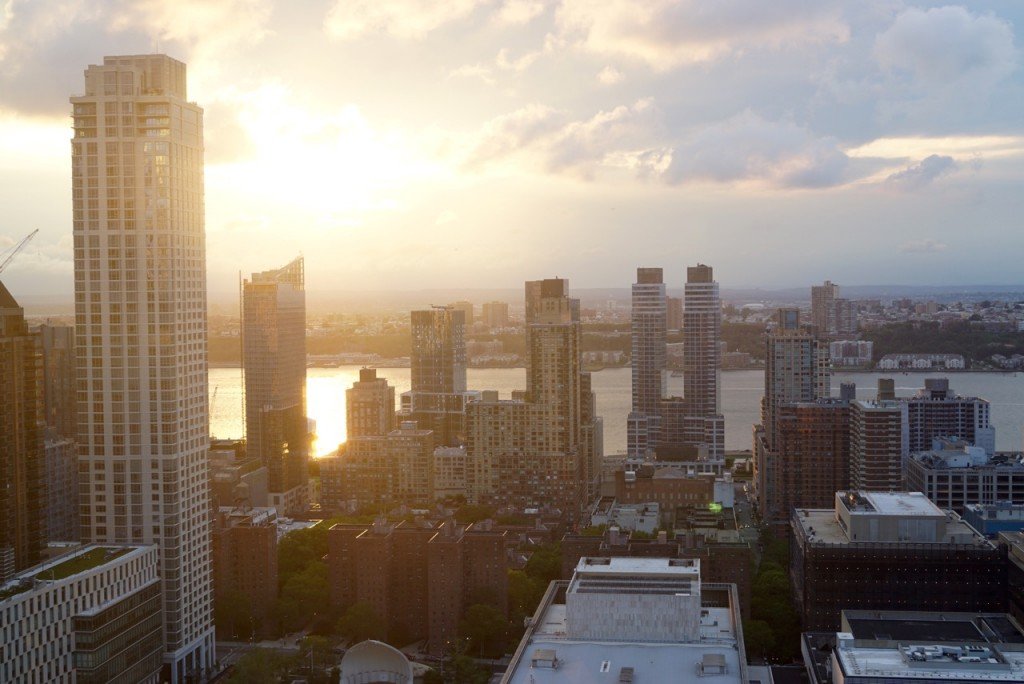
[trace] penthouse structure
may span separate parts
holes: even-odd
[[[391,637],[403,640],[427,639],[429,651],[442,654],[446,642],[457,635],[459,622],[471,599],[485,589],[492,593],[500,611],[507,612],[507,584],[506,533],[488,529],[486,524],[465,526],[449,521],[436,526],[429,523],[388,523],[380,519],[371,526],[335,525],[328,530],[328,564],[331,604],[341,609],[366,602],[384,622]]]
[[[964,513],[968,505],[975,504],[990,505],[998,502],[1024,504],[1024,454],[1004,452],[990,455],[982,448],[954,438],[936,438],[930,450],[911,454],[905,464],[905,481],[908,488],[922,492],[939,507]]]
[[[0,586],[0,681],[39,684],[61,681],[74,681],[80,684],[99,684],[109,682],[158,682],[162,663],[163,643],[161,596],[157,546],[104,544],[86,546],[20,573]]]
[[[806,630],[837,630],[841,609],[886,610],[981,611],[1000,610],[1004,600],[1005,569],[996,547],[954,514],[943,512],[920,492],[880,493],[882,492],[836,492],[834,510],[795,509],[792,517],[793,541],[790,572],[798,609]]]
[[[651,558],[581,558],[570,581],[551,583],[501,680],[502,684],[543,684],[550,682],[597,680],[603,672],[613,681],[670,681],[676,678],[715,676],[717,682],[747,682],[746,658],[735,586],[702,582],[699,561],[691,559]]]

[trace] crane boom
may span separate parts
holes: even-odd
[[[18,243],[12,250],[8,256],[0,264],[0,274],[8,266],[15,257],[39,231],[39,229],[35,229]]]

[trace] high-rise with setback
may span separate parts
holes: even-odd
[[[99,543],[156,543],[159,547],[159,569],[163,593],[165,681],[179,682],[207,676],[215,660],[211,578],[210,527],[206,455],[208,447],[207,328],[203,167],[203,110],[187,98],[185,64],[164,55],[111,56],[85,70],[84,94],[70,98],[73,109],[72,169],[79,458],[83,539]]]
[[[304,263],[300,256],[282,268],[254,274],[242,286],[242,341],[245,384],[246,432],[248,455],[260,458],[268,470],[271,505],[287,516],[302,513],[308,506],[308,482],[307,467],[310,439],[306,410],[306,365]]]

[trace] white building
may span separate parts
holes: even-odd
[[[698,681],[700,677],[712,676],[715,684],[745,684],[748,679],[736,585],[701,583],[699,560],[659,558],[582,558],[570,582],[553,582],[542,600],[502,679],[502,684],[545,684],[553,682],[647,682]],[[554,602],[564,588],[566,603]]]
[[[90,65],[85,73],[84,95],[72,97],[74,128],[72,147],[73,230],[79,421],[79,469],[83,538],[98,543],[159,544],[161,551],[166,678],[175,683],[210,671],[214,662],[209,503],[206,454],[209,444],[202,109],[187,99],[185,64],[163,55],[105,57],[102,65]]]
[[[0,681],[7,683],[48,684],[52,682],[113,681],[157,682],[162,659],[160,580],[158,576],[158,549],[154,546],[90,545],[33,567],[0,586]]]

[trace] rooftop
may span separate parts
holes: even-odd
[[[813,544],[838,544],[843,545],[860,544],[869,545],[887,543],[907,543],[905,542],[868,541],[855,542],[851,541],[837,519],[833,509],[796,509],[792,519],[797,535]],[[948,544],[951,536],[956,544],[975,546],[981,548],[991,545],[982,536],[957,516],[953,515],[947,518],[945,533],[940,541],[930,542],[937,544]],[[918,544],[928,542],[912,542]]]
[[[84,547],[78,547],[73,551],[61,555],[46,562],[28,569],[0,587],[0,601],[4,600],[32,589],[37,582],[49,582],[62,580],[99,567],[111,561],[144,547],[136,545],[91,545]]]
[[[696,681],[702,672],[710,684],[746,684],[746,666],[742,638],[738,640],[732,626],[738,622],[738,608],[734,602],[728,607],[702,607],[699,640],[689,643],[660,642],[596,641],[567,638],[567,605],[556,601],[566,589],[566,582],[552,582],[507,671],[501,680],[502,684],[544,684],[550,682],[573,684],[636,682]],[[730,596],[735,596],[734,585],[713,585],[720,588],[732,587]],[[652,559],[613,559],[618,560],[656,560]]]
[[[836,502],[841,501],[845,507],[852,515],[867,514],[891,516],[933,516],[937,517],[946,515],[938,507],[921,492],[852,492],[837,492]]]

